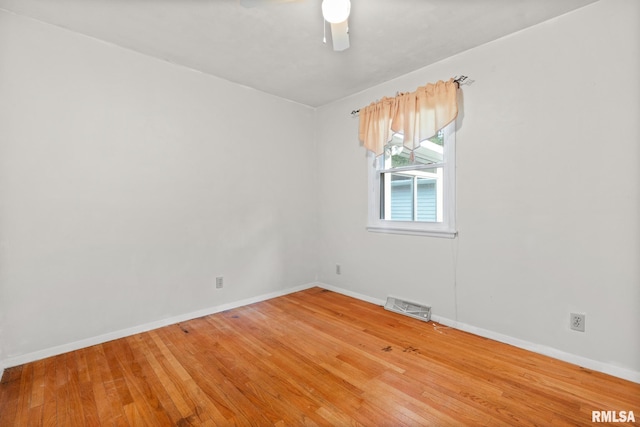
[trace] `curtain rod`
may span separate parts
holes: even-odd
[[[474,80],[470,80],[469,81],[468,76],[462,75],[454,77],[454,78],[453,82],[457,84],[458,88],[460,88],[460,86],[465,84],[470,85],[474,82]],[[357,117],[360,111],[360,109],[356,109],[358,110],[352,110],[350,114],[353,117]],[[396,96],[398,95],[397,93]]]

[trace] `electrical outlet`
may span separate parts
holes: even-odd
[[[340,264],[336,264],[336,274],[339,275],[341,274],[341,266]]]
[[[585,332],[585,314],[574,313],[570,313],[570,327],[573,331],[574,330],[582,332]]]
[[[223,288],[224,283],[223,276],[217,276],[216,279],[215,284],[216,282],[216,288],[218,289]]]

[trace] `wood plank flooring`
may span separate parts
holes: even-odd
[[[76,351],[5,370],[0,386],[0,426],[361,426],[462,426],[466,425],[509,426],[566,426],[591,425],[592,411],[634,411],[636,425],[640,425],[640,385],[612,377],[456,330],[387,312],[383,308],[319,288],[315,288]]]

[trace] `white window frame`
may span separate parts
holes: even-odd
[[[383,156],[376,157],[372,152],[367,152],[368,170],[368,219],[367,230],[374,232],[427,236],[449,238],[455,238],[457,234],[455,216],[456,211],[455,206],[456,197],[455,192],[455,168],[455,130],[456,126],[454,121],[443,129],[444,135],[444,162],[436,163],[428,166],[443,167],[443,215],[442,222],[402,221],[381,219],[380,174],[390,170],[381,171],[378,166]],[[404,167],[397,170],[399,171],[408,169]]]

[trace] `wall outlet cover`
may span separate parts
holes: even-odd
[[[570,328],[577,331],[584,332],[585,330],[585,314],[577,313],[571,313],[570,316]]]

